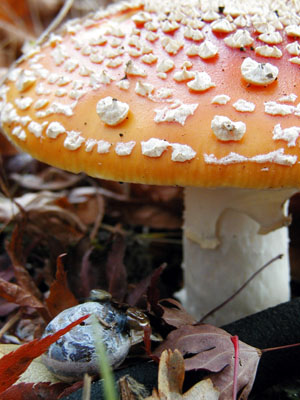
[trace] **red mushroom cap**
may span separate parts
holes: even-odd
[[[276,9],[273,1],[225,1],[222,7],[209,8],[209,2],[200,9],[197,1],[170,1],[146,0],[117,4],[82,19],[67,22],[58,33],[49,35],[45,43],[38,45],[12,68],[1,88],[2,107],[1,120],[5,132],[16,145],[39,160],[73,172],[83,171],[92,176],[115,180],[156,184],[191,186],[225,186],[251,188],[300,187],[299,145],[300,123],[299,83],[300,45],[299,11],[292,1],[281,2]]]

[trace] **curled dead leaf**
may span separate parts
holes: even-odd
[[[16,182],[21,187],[29,190],[48,191],[59,190],[63,190],[75,185],[82,179],[82,175],[78,175],[69,173],[65,171],[52,167],[48,167],[39,173],[33,174],[25,173],[27,174],[13,173],[10,174],[10,178]]]
[[[196,321],[195,318],[190,315],[179,302],[174,299],[170,298],[171,299],[163,299],[159,301],[159,305],[163,311],[162,319],[169,325],[178,328],[184,325],[191,325],[197,322]]]
[[[149,393],[145,386],[137,381],[129,375],[126,375],[122,377],[118,381],[121,400],[138,400],[145,399],[148,395]]]
[[[40,218],[43,214],[47,214],[49,218],[53,214],[58,219],[65,221],[72,226],[76,227],[82,231],[87,229],[76,215],[56,205],[56,202],[65,195],[62,193],[57,193],[46,191],[42,191],[37,193],[27,193],[12,200],[4,196],[0,196],[0,221],[6,223],[21,213],[22,210],[33,215]]]
[[[26,307],[30,307],[38,309],[45,309],[45,305],[37,298],[31,293],[25,289],[13,283],[8,282],[0,278],[0,296],[4,298],[8,301]]]
[[[205,379],[199,382],[182,395],[182,390],[185,374],[183,357],[179,351],[176,348],[175,351],[168,350],[164,350],[161,355],[159,366],[158,381],[158,390],[154,390],[152,396],[146,398],[145,400],[165,400],[169,399],[176,400],[219,400],[219,391],[214,386],[210,379]]]

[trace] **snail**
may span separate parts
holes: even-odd
[[[132,345],[142,341],[143,339],[143,327],[150,324],[146,315],[141,311],[132,307],[129,308],[125,311],[117,309],[112,303],[110,294],[101,290],[92,290],[87,302],[77,305],[65,310],[56,316],[47,326],[43,334],[43,337],[56,332],[81,317],[88,314],[95,314],[97,321],[100,335],[106,348],[107,357],[108,361],[113,369],[119,366],[125,359]],[[92,375],[97,375],[99,365],[95,350],[92,322],[92,317],[90,317],[74,328],[50,346],[47,351],[43,354],[42,359],[45,366],[55,375],[60,379],[66,381],[74,381],[82,378],[85,373]]]

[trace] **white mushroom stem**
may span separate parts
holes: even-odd
[[[289,280],[288,233],[287,226],[290,220],[286,215],[284,204],[296,191],[292,189],[276,190],[255,190],[228,188],[213,189],[201,188],[186,188],[185,195],[184,250],[184,289],[177,294],[187,310],[198,319],[220,304],[238,290],[254,272],[274,257],[280,254],[285,255],[255,277],[247,287],[225,306],[208,318],[205,322],[222,325],[288,300],[290,296]]]

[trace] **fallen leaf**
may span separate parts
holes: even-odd
[[[25,253],[23,243],[23,237],[25,233],[25,229],[24,224],[20,223],[15,225],[12,233],[10,242],[7,246],[7,252],[13,265],[14,273],[16,279],[18,284],[21,288],[25,290],[37,299],[42,299],[42,295],[40,291],[36,285],[33,279],[25,267],[26,261]]]
[[[86,227],[76,215],[72,212],[59,206],[59,200],[65,196],[65,193],[61,192],[56,193],[47,191],[43,191],[36,193],[27,193],[12,200],[2,195],[0,198],[0,221],[7,223],[14,218],[15,218],[25,212],[25,214],[27,221],[34,221],[38,227],[43,227],[43,229],[49,228],[53,229],[52,225],[56,226],[59,222],[60,230],[62,230],[62,224],[82,233],[86,231]]]
[[[2,393],[17,381],[22,373],[24,372],[34,359],[44,353],[49,346],[56,341],[63,335],[69,331],[75,326],[79,324],[90,315],[86,315],[77,320],[66,327],[53,334],[41,339],[36,339],[17,348],[18,349],[3,356],[0,361],[0,393]]]
[[[42,302],[42,294],[35,283],[33,278],[29,273],[25,267],[26,263],[23,248],[23,241],[24,227],[22,223],[18,223],[15,227],[12,234],[10,242],[7,246],[7,252],[11,260],[14,270],[14,274],[18,284],[14,284],[2,280],[0,283],[2,297],[11,302],[24,306],[32,307],[37,309],[47,323],[50,319],[49,313],[46,306]]]
[[[149,305],[149,307],[154,313],[158,315],[162,315],[162,311],[158,303],[159,299],[160,299],[159,282],[160,277],[162,273],[165,269],[167,265],[168,264],[164,263],[152,273],[150,283],[147,289],[147,301]]]
[[[21,209],[27,211],[45,208],[50,205],[53,205],[56,200],[62,196],[62,194],[48,192],[30,193],[30,192],[18,197],[14,198],[13,200],[2,195],[0,197],[0,221],[6,223],[8,222],[19,214]]]
[[[38,299],[25,289],[20,286],[6,281],[0,278],[0,296],[4,298],[8,301],[26,307],[30,307],[38,309],[45,309],[45,305]]]
[[[0,298],[0,317],[2,317],[6,316],[12,312],[19,307],[17,304],[8,302],[3,298]]]
[[[165,350],[162,352],[159,364],[158,381],[158,391],[154,390],[152,395],[144,400],[219,400],[219,391],[214,386],[210,379],[205,379],[199,382],[189,389],[186,393],[182,394],[182,390],[185,374],[183,357],[179,351],[175,349],[175,351]]]
[[[156,186],[135,184],[131,184],[127,189],[126,208],[123,204],[119,205],[120,219],[126,224],[131,224],[151,227],[157,229],[179,229],[182,225],[182,209],[183,205],[182,198],[182,188],[163,186]]]
[[[143,308],[145,300],[148,294],[148,301],[156,307],[158,303],[159,296],[159,292],[157,286],[159,277],[162,273],[166,267],[166,264],[162,264],[161,266],[155,269],[152,273],[142,280],[136,284],[134,288],[130,292],[127,296],[126,300],[129,305],[134,306],[139,306]],[[158,312],[160,317],[162,312],[159,307]]]
[[[81,380],[67,386],[63,391],[58,397],[57,399],[65,399],[65,397],[67,397],[78,390],[83,387],[83,380]]]
[[[51,191],[64,190],[75,185],[82,180],[82,175],[74,174],[52,167],[48,167],[39,173],[33,174],[25,173],[27,174],[13,173],[10,174],[10,178],[16,182],[21,187],[29,190],[46,191]]]
[[[138,400],[145,399],[145,397],[149,395],[149,393],[145,386],[137,381],[129,375],[124,375],[126,376],[121,377],[118,382],[120,395],[121,400]]]
[[[106,257],[106,251],[104,251],[104,255],[98,255],[90,241],[90,237],[85,236],[70,248],[68,250],[65,263],[66,267],[70,265],[70,271],[72,271],[68,277],[69,285],[76,298],[81,299],[89,297],[90,291],[95,288],[107,290],[105,269]],[[106,243],[101,242],[101,246],[106,249]],[[96,252],[97,256],[93,256]]]
[[[37,196],[19,212],[16,218],[17,220],[10,243],[7,247],[7,251],[14,267],[15,275],[18,284],[32,293],[38,298],[43,298],[37,287],[41,287],[42,283],[51,284],[53,280],[52,270],[55,271],[57,257],[70,249],[70,245],[74,246],[74,244],[83,237],[86,228],[75,214],[56,205],[50,202],[57,200],[57,195],[54,197],[44,192],[33,195]],[[26,265],[32,265],[31,274],[28,273]],[[40,250],[43,249],[43,257],[40,257]],[[49,259],[44,257],[46,253]],[[0,215],[1,213],[1,202],[0,204]],[[39,262],[42,261],[43,265]]]
[[[70,282],[72,291],[76,296],[78,298],[85,298],[89,297],[91,289],[100,288],[99,282],[102,282],[106,289],[106,278],[104,265],[102,268],[102,263],[97,260],[93,262],[90,255],[94,252],[94,247],[92,246],[88,237],[84,237],[81,241],[78,242],[74,248],[74,254],[68,255],[69,262],[72,267],[72,274],[70,277]]]
[[[164,207],[161,205],[141,205],[137,206],[132,204],[129,204],[124,214],[125,222],[133,224],[143,226],[147,226],[156,229],[178,229],[182,226],[182,222],[180,217],[173,214],[166,206]]]
[[[112,247],[108,255],[106,266],[106,270],[108,285],[108,291],[112,296],[112,297],[118,301],[123,301],[125,295],[127,291],[127,272],[123,261],[125,253],[126,247],[124,236],[119,233],[115,233],[113,240]]]
[[[205,324],[199,325],[186,325],[172,331],[167,338],[155,351],[154,355],[159,356],[165,349],[178,350],[186,357],[185,362],[185,370],[205,370],[211,372],[209,376],[213,383],[220,390],[220,400],[227,400],[232,398],[234,370],[234,348],[231,341],[231,335],[219,328]],[[239,367],[237,379],[237,391],[239,394],[239,399],[247,399],[253,385],[258,365],[261,355],[261,351],[239,340]]]
[[[58,257],[57,262],[56,278],[50,287],[50,292],[46,302],[51,318],[53,318],[65,309],[69,308],[78,304],[78,302],[73,294],[70,290],[68,286],[67,278],[67,274],[64,269],[62,261],[62,256]]]
[[[104,195],[100,194],[97,188],[91,187],[78,187],[71,190],[67,197],[68,204],[67,208],[76,214],[81,220],[84,224],[89,225],[94,224],[98,219],[98,224],[100,224],[102,220],[105,213],[105,204]]]
[[[158,304],[162,308],[163,312],[162,319],[169,325],[178,328],[184,325],[191,325],[197,322],[196,321],[195,318],[190,315],[179,302],[174,299],[170,298],[171,299],[164,299],[160,300]]]
[[[62,382],[54,383],[22,383],[12,386],[6,390],[1,395],[1,400],[36,400],[50,400],[57,399],[58,397],[64,390],[68,385],[68,384]]]
[[[53,383],[62,382],[49,371],[43,363],[41,357],[36,357],[31,363],[25,371],[20,375],[18,379],[15,383],[15,385],[21,383],[29,383],[33,384],[40,383]],[[0,344],[0,364],[1,362],[1,358],[6,355],[16,350],[21,347],[21,345],[9,344]]]

